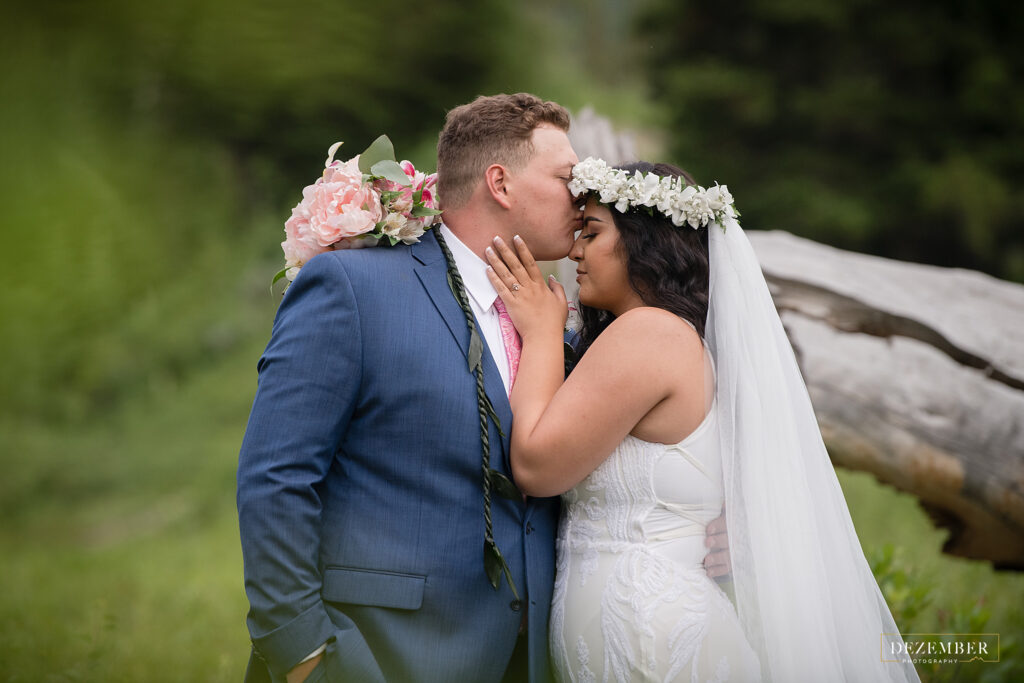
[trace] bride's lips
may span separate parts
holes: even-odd
[[[577,270],[577,272],[576,281],[579,282],[581,277],[586,274],[586,271]]]

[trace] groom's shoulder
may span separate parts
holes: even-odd
[[[385,246],[331,251],[320,254],[310,261],[308,265],[321,260],[320,267],[337,268],[343,270],[350,280],[359,280],[365,277],[379,278],[382,273],[411,268],[416,264],[410,245],[399,244],[394,246]]]
[[[417,244],[408,245],[399,243],[393,246],[387,246],[329,251],[317,255],[303,266],[289,289],[293,296],[313,293],[317,295],[326,293],[332,296],[340,292],[349,292],[359,299],[369,298],[374,299],[405,296],[408,284],[420,281],[414,274],[420,266],[434,263],[443,257],[440,247],[429,232]]]

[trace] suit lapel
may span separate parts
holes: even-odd
[[[447,280],[447,265],[443,254],[432,231],[425,232],[419,243],[414,244],[410,250],[412,255],[417,260],[416,274],[435,307],[445,322],[464,356],[468,357],[469,333],[463,312],[449,286]]]
[[[429,230],[411,249],[412,256],[417,261],[416,274],[429,297],[446,324],[467,361],[466,369],[468,373],[468,350],[470,337],[464,314],[448,284],[447,273],[447,264],[433,230]],[[501,457],[505,472],[511,473],[508,455],[512,416],[510,405],[496,363],[485,341],[482,359],[485,391],[498,417],[504,435],[501,440]],[[494,460],[492,451],[492,467],[497,464]]]

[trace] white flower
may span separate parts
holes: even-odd
[[[423,234],[432,217],[418,219],[411,219],[407,221],[406,225],[400,233],[399,238],[403,243],[408,244],[416,243]]]
[[[400,196],[393,201],[389,207],[391,211],[403,213],[407,213],[413,209],[413,200],[410,192],[410,196]]]
[[[659,197],[664,194],[664,181],[670,179],[662,178],[652,173],[649,173],[643,176],[637,172],[635,179],[636,202],[640,205],[648,207],[652,207],[656,205]]]
[[[383,234],[408,244],[418,242],[425,230],[425,221],[422,219],[408,219],[403,214],[394,212],[387,215],[381,225],[381,230]]]
[[[596,192],[600,202],[614,207],[621,214],[638,207],[654,207],[677,226],[688,225],[695,229],[713,222],[722,223],[726,218],[733,219],[738,215],[733,205],[733,198],[726,186],[717,184],[709,189],[686,185],[682,177],[660,177],[653,173],[644,174],[638,171],[630,174],[623,170],[611,168],[602,160],[589,157],[573,168],[568,188],[574,197]]]
[[[328,149],[329,154],[325,162],[325,167],[329,167],[333,163],[335,154],[337,150],[343,143],[340,141],[335,143]]]
[[[707,190],[707,196],[709,205],[714,212],[718,214],[726,210],[726,208],[733,203],[733,199],[726,186],[722,186],[717,184]]]
[[[607,176],[613,172],[605,161],[589,157],[574,166],[571,179],[568,185],[571,193],[576,197],[594,191],[600,191],[606,183]]]
[[[714,214],[709,204],[706,192],[703,187],[698,187],[697,191],[691,195],[685,204],[686,219],[688,224],[695,229],[706,225],[714,216]]]
[[[406,226],[408,219],[401,213],[393,212],[388,214],[382,222],[381,231],[386,235],[398,238],[402,231]]]
[[[734,199],[728,189],[726,185],[719,185],[716,181],[716,186],[719,190],[723,201],[726,205],[731,205],[734,203]]]

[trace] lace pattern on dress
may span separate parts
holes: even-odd
[[[607,460],[574,489],[563,495],[563,515],[558,541],[557,574],[551,620],[553,653],[563,680],[584,681],[593,680],[591,644],[580,634],[571,657],[565,648],[565,596],[570,582],[581,591],[603,565],[604,587],[596,592],[587,589],[587,595],[600,596],[601,667],[605,680],[626,681],[638,672],[663,672],[665,681],[674,679],[696,660],[708,625],[709,582],[703,571],[681,568],[678,563],[652,550],[643,524],[656,507],[670,510],[695,529],[683,529],[678,537],[703,534],[697,506],[663,504],[654,493],[653,472],[658,460],[669,451],[682,451],[678,446],[668,447],[628,437]],[[657,613],[670,604],[673,622],[667,632],[656,632]],[[693,457],[683,451],[683,456],[692,463]],[[656,644],[659,638],[664,643],[660,650]],[[704,473],[697,463],[694,468]]]

